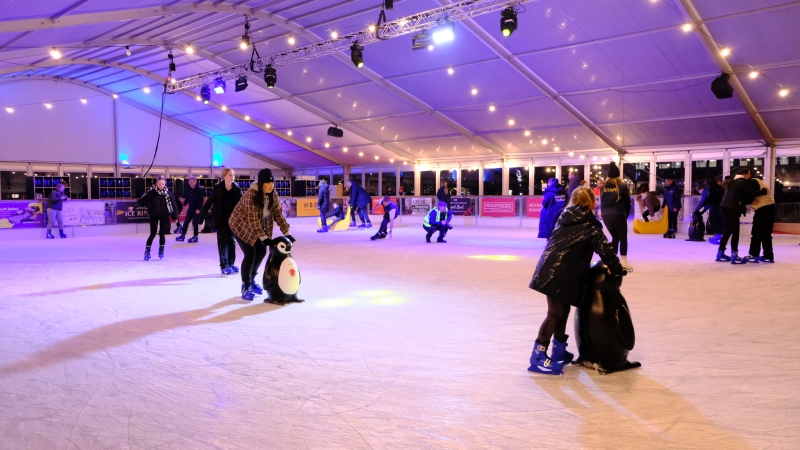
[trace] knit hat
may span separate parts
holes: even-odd
[[[257,179],[257,182],[260,184],[272,182],[276,181],[275,180],[271,169],[266,168],[268,169],[263,169],[259,171]]]
[[[608,170],[607,177],[610,178],[619,178],[620,176],[620,171],[618,167],[615,162],[612,161],[609,165]]]

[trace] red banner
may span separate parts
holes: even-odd
[[[516,217],[515,208],[516,198],[483,198],[481,202],[481,215],[489,217]]]
[[[526,217],[539,218],[542,209],[542,205],[543,197],[527,197],[526,200]]]

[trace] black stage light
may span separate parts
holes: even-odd
[[[510,36],[517,28],[517,15],[513,8],[510,7],[505,9],[501,12],[501,22],[500,20],[502,34],[506,37]]]
[[[214,92],[217,94],[222,94],[226,92],[226,82],[220,77],[214,80]]]
[[[264,80],[268,88],[274,88],[277,81],[277,75],[276,70],[270,63],[265,69],[264,74]]]
[[[384,0],[383,5],[384,3],[384,9],[388,10],[392,10],[393,8],[393,0]]]
[[[170,53],[168,55],[169,61],[170,59],[169,68],[169,72],[175,72],[176,70],[176,65],[174,62],[174,58],[170,51]]]
[[[343,137],[343,130],[339,129],[338,128],[334,126],[335,127],[329,127],[327,131],[327,135],[333,137],[339,138]]]
[[[364,66],[363,57],[363,47],[356,40],[350,48],[351,52],[351,60],[356,66],[356,67],[360,68]]]
[[[732,98],[734,93],[733,89],[728,80],[730,79],[730,75],[726,73],[722,73],[720,76],[713,80],[711,85],[711,89],[715,96],[719,99],[725,99]]]
[[[430,36],[427,31],[423,31],[412,36],[412,50],[428,49],[428,48],[433,46],[433,42]]]
[[[244,91],[248,86],[248,79],[246,75],[243,75],[236,79],[235,84],[235,92],[237,92]]]
[[[211,90],[209,86],[205,85],[201,87],[200,94],[202,100],[204,104],[208,104],[210,100],[211,96]]]

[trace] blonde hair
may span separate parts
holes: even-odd
[[[622,181],[620,177],[616,177],[614,178],[608,178],[605,180],[605,184],[613,184],[615,189],[617,190],[617,198],[616,202],[619,202],[621,198],[620,195],[620,185]]]
[[[592,190],[586,187],[577,187],[573,192],[570,201],[570,206],[577,206],[587,208],[593,210],[596,204],[596,201],[594,193]]]
[[[223,178],[227,176],[229,174],[233,172],[233,169],[229,168],[224,168],[221,173],[221,177]]]

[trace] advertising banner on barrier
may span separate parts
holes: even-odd
[[[45,215],[42,201],[0,201],[0,229],[40,228],[45,226]]]
[[[474,199],[470,197],[451,197],[450,210],[454,216],[471,216],[475,214],[474,207]]]
[[[383,197],[382,197],[378,199],[373,199],[372,205],[373,211],[372,209],[372,214],[377,215],[383,215],[384,213],[382,202]],[[398,198],[392,198],[391,200],[397,204],[399,209],[400,206]]]
[[[297,217],[298,210],[297,199],[293,198],[285,198],[279,200],[280,204],[283,214],[285,218],[290,218]]]
[[[432,206],[432,199],[428,197],[413,197],[411,198],[403,198],[402,214],[407,215],[425,215],[431,210]]]
[[[103,201],[67,201],[62,203],[62,218],[64,226],[97,225],[107,225],[106,215],[107,205],[109,219],[108,224],[115,224],[111,212],[111,203]]]
[[[149,214],[146,207],[141,207],[137,208],[133,211],[129,211],[128,208],[136,202],[132,200],[130,201],[119,201],[113,202],[113,208],[116,224],[141,223],[145,223],[149,222]]]
[[[298,198],[296,201],[296,211],[297,217],[306,217],[319,216],[319,211],[317,208],[317,198],[312,197],[310,198]]]
[[[481,216],[492,217],[515,217],[516,215],[515,210],[516,198],[490,198],[484,197],[481,202]]]
[[[527,197],[526,200],[526,217],[539,218],[541,213],[543,197]]]

